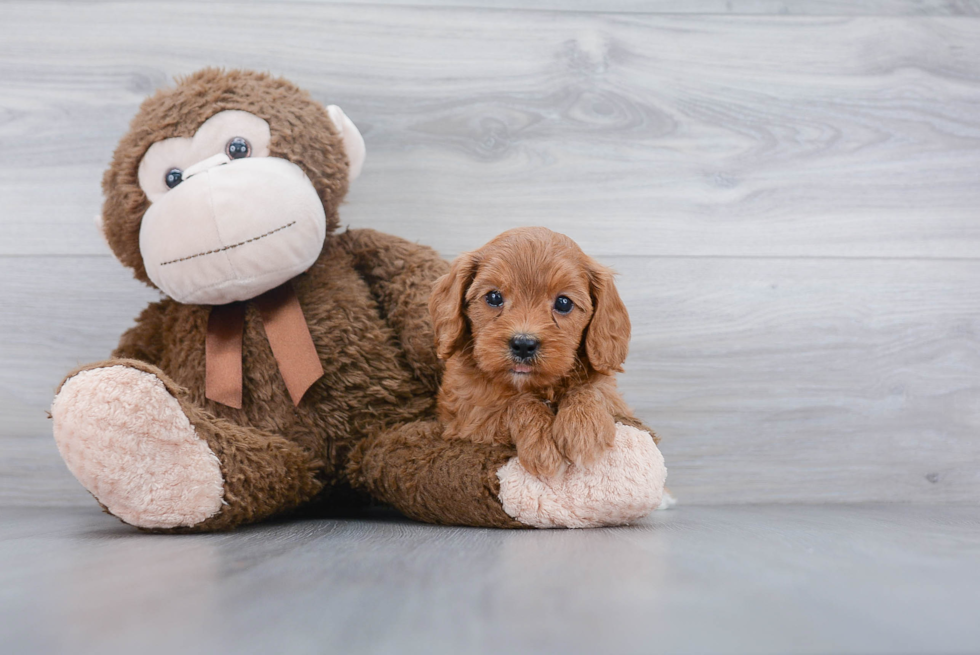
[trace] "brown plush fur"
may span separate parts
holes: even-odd
[[[219,458],[225,483],[224,507],[216,516],[183,532],[226,529],[277,514],[315,499],[350,498],[353,492],[382,500],[427,521],[514,525],[500,507],[487,461],[500,461],[505,448],[490,453],[481,447],[447,449],[442,439],[422,439],[429,428],[416,427],[400,432],[393,428],[414,421],[434,418],[434,397],[442,373],[426,308],[432,282],[449,269],[432,249],[370,230],[353,230],[329,235],[315,265],[292,281],[325,373],[308,391],[297,408],[292,404],[254,307],[247,308],[243,342],[243,407],[237,410],[205,399],[205,337],[210,307],[182,304],[168,298],[148,306],[121,339],[112,359],[86,368],[125,364],[155,374],[179,401],[190,422]],[[177,87],[159,92],[144,103],[118,147],[103,182],[105,234],[116,256],[149,285],[138,246],[139,224],[149,204],[137,181],[138,163],[150,145],[159,139],[192,135],[209,116],[227,109],[247,110],[269,122],[272,135],[270,154],[294,162],[307,173],[322,199],[331,233],[338,224],[337,209],[348,187],[348,163],[340,139],[324,108],[287,81],[256,73],[207,69],[180,81]]]
[[[352,454],[350,468],[352,477],[359,485],[371,488],[378,499],[394,506],[410,517],[427,522],[505,528],[526,527],[505,514],[495,500],[501,491],[496,472],[516,454],[512,448],[489,444],[476,444],[442,438],[442,425],[434,421],[421,421],[408,424],[364,442]]]
[[[324,107],[312,100],[308,93],[283,79],[249,71],[206,68],[178,81],[175,87],[160,90],[143,102],[128,131],[117,146],[111,165],[103,177],[102,186],[104,195],[103,218],[106,239],[120,261],[133,270],[137,279],[152,285],[146,274],[139,250],[139,231],[142,218],[150,204],[138,183],[138,163],[153,143],[168,138],[193,136],[203,122],[217,113],[228,110],[247,111],[267,121],[271,129],[270,156],[286,159],[300,167],[310,179],[323,201],[329,231],[336,229],[339,223],[337,210],[347,191],[347,160],[341,140]]]
[[[461,255],[434,288],[430,303],[440,357],[449,359],[438,401],[439,418],[445,425],[445,438],[516,446],[521,463],[530,473],[548,478],[560,471],[566,461],[586,466],[595,462],[614,441],[616,420],[641,427],[618,392],[613,375],[626,359],[630,334],[629,315],[615,288],[611,271],[583,253],[570,238],[543,228],[521,228],[505,232],[477,251]],[[533,336],[540,343],[530,362],[517,358],[511,350],[510,340],[518,334]],[[553,309],[559,295],[572,300],[573,308],[565,315]],[[502,293],[503,305],[495,308],[486,301],[489,292]]]

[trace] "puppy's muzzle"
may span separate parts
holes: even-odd
[[[531,360],[536,356],[540,343],[538,339],[531,335],[525,334],[517,334],[512,337],[509,343],[511,356],[515,361],[522,362],[526,362]]]

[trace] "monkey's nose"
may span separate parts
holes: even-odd
[[[534,357],[539,346],[539,342],[537,338],[527,334],[518,334],[513,336],[509,343],[511,352],[513,357],[520,360],[525,360]]]
[[[186,181],[188,179],[199,173],[206,171],[214,167],[225,164],[230,163],[230,158],[224,153],[219,153],[194,164],[182,172],[182,180]]]

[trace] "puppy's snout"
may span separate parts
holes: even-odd
[[[510,348],[512,356],[516,359],[521,360],[526,360],[534,357],[540,344],[539,339],[527,334],[516,334],[510,341]]]

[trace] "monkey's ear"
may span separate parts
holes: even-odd
[[[453,261],[449,272],[435,281],[429,302],[429,308],[436,340],[437,356],[441,359],[447,359],[465,346],[469,336],[469,329],[465,314],[465,299],[466,293],[476,274],[479,262],[475,253],[464,253]]]
[[[108,240],[107,236],[105,232],[104,220],[102,215],[103,214],[99,213],[94,216],[94,223],[99,233],[102,238],[104,243],[108,244]]]
[[[364,140],[358,129],[338,105],[328,105],[327,111],[330,118],[342,138],[345,151],[350,164],[349,168],[348,181],[351,182],[357,178],[361,172],[366,155],[366,150]]]

